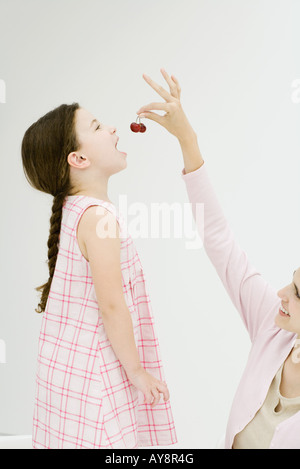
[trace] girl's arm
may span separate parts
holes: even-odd
[[[117,220],[111,212],[105,210],[106,213],[99,216],[98,206],[92,206],[84,212],[81,219],[83,238],[92,276],[96,295],[106,334],[117,357],[123,366],[130,382],[144,394],[144,402],[154,407],[159,403],[161,393],[166,402],[169,398],[169,391],[166,383],[156,378],[142,367],[135,341],[131,316],[124,297],[122,281],[122,274],[120,260],[120,234]],[[102,225],[103,216],[106,224],[111,230],[111,235],[104,238],[99,235],[99,229]]]
[[[85,211],[81,219],[83,238],[87,253],[98,303],[106,334],[111,344],[116,355],[120,361],[128,375],[137,372],[142,368],[134,337],[133,326],[130,312],[128,308],[124,297],[120,261],[120,241],[118,224],[115,217],[109,212],[105,210],[105,215],[99,215],[97,212],[97,206],[92,206]],[[97,233],[97,225],[104,216],[106,221],[112,230],[112,235],[102,239]]]
[[[275,289],[267,282],[250,262],[245,251],[241,249],[225,217],[209,178],[206,168],[198,147],[197,137],[193,138],[191,134],[187,134],[187,139],[179,141],[183,152],[185,168],[182,172],[182,177],[185,183],[195,219],[206,252],[214,266],[223,284],[233,303],[239,312],[253,342],[260,328],[270,327],[274,325],[274,319],[280,304],[280,300]],[[204,220],[197,220],[196,213],[196,203],[204,205]]]

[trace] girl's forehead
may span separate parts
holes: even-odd
[[[91,126],[93,121],[98,119],[91,113],[85,109],[81,108],[77,110],[76,122],[78,129],[83,131],[88,130]]]
[[[92,120],[94,118],[93,114],[86,109],[84,108],[80,108],[77,110],[77,114],[78,120],[87,121]]]

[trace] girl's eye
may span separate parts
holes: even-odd
[[[100,129],[100,123],[96,128],[96,130]]]

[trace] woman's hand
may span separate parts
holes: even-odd
[[[170,78],[166,71],[162,68],[160,70],[169,86],[170,90],[170,93],[151,79],[151,78],[144,74],[143,77],[145,80],[166,102],[154,103],[154,102],[141,107],[136,113],[141,117],[145,117],[155,121],[164,127],[181,141],[187,140],[190,136],[194,136],[195,133],[188,120],[181,106],[180,97],[181,89],[178,81],[172,74]],[[165,115],[161,116],[156,113],[150,112],[151,109],[167,111]]]
[[[158,403],[160,399],[160,393],[162,393],[165,401],[169,399],[170,395],[166,383],[161,381],[157,379],[141,367],[139,370],[134,373],[129,374],[126,372],[128,378],[130,382],[144,394],[144,403],[152,404],[150,405],[154,408]]]

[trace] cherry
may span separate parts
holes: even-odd
[[[139,132],[140,130],[140,124],[134,123],[135,122],[131,123],[130,128],[133,132]]]
[[[142,123],[133,122],[132,124],[131,122],[130,128],[133,132],[137,133],[138,132],[144,133],[146,130],[146,126]],[[140,119],[139,115],[137,119]]]

